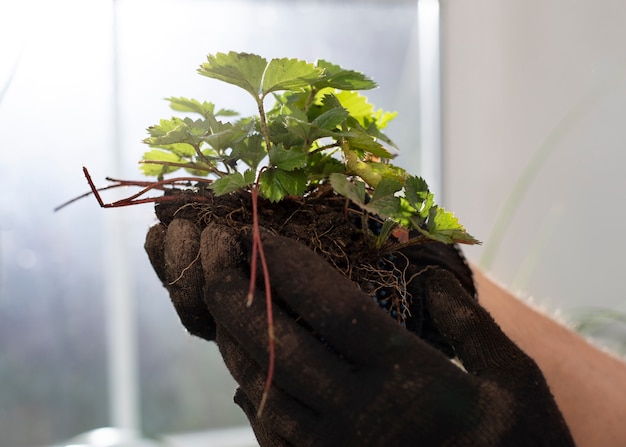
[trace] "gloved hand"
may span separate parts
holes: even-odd
[[[267,323],[263,293],[259,290],[250,308],[245,305],[249,276],[246,244],[231,229],[211,224],[201,232],[190,222],[176,219],[167,227],[157,225],[149,231],[145,247],[160,278],[164,281],[183,323],[193,334],[216,340],[228,368],[240,386],[234,398],[248,417],[261,445],[323,446],[327,445],[526,446],[574,446],[568,429],[537,365],[505,336],[493,320],[449,271],[437,266],[420,271],[409,286],[423,294],[434,325],[452,347],[466,369],[462,371],[437,350],[393,321],[366,295],[311,250],[296,241],[264,233],[263,244],[271,278],[276,349],[275,377],[262,416],[256,417],[267,373]]]

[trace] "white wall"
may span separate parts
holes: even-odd
[[[457,214],[471,233],[485,242],[484,246],[466,250],[472,260],[479,261],[501,281],[535,296],[538,301],[567,311],[590,305],[626,310],[624,275],[626,240],[621,236],[626,210],[623,204],[626,187],[623,170],[626,160],[626,127],[623,122],[626,104],[626,3],[619,0],[561,0],[495,1],[489,0],[457,1],[442,0],[443,127],[445,204]],[[508,204],[511,211],[509,222],[499,217]],[[504,230],[500,242],[494,239],[499,227]]]

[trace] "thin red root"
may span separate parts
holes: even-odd
[[[91,190],[91,191],[75,198],[55,208],[56,211],[74,202],[91,194],[94,195],[99,205],[104,208],[111,208],[129,206],[147,203],[159,203],[177,199],[176,197],[170,196],[159,196],[155,197],[139,198],[151,190],[155,189],[160,190],[166,190],[165,186],[181,186],[190,182],[211,183],[211,179],[196,177],[176,177],[154,182],[117,180],[107,177],[107,180],[116,184],[101,188],[96,187],[87,168],[83,166],[83,171]],[[124,186],[138,186],[143,188],[139,192],[123,199],[110,203],[104,203],[99,192],[105,190]],[[200,201],[206,200],[199,195],[196,199]]]
[[[258,178],[251,190],[253,223],[252,226],[252,249],[250,286],[247,298],[247,306],[251,305],[256,285],[257,257],[260,261],[263,274],[264,282],[268,331],[268,371],[264,388],[260,403],[257,412],[257,417],[260,418],[263,412],[269,393],[273,379],[275,366],[275,341],[273,315],[272,305],[271,286],[269,272],[264,253],[260,232],[258,217]]]
[[[143,198],[138,198],[152,189],[164,190],[166,186],[174,186],[179,185],[183,182],[194,182],[212,183],[210,179],[194,177],[179,177],[155,182],[127,181],[106,178],[116,184],[97,189],[87,168],[83,167],[84,174],[90,187],[91,191],[67,202],[56,208],[57,210],[73,202],[90,194],[94,195],[99,205],[104,208],[110,208],[128,206],[146,203],[157,203],[179,199],[174,196],[163,196]],[[258,177],[251,190],[253,218],[252,233],[252,252],[249,290],[245,300],[248,307],[252,304],[256,284],[257,260],[260,260],[264,281],[268,331],[268,371],[262,397],[257,412],[257,417],[261,417],[264,408],[266,404],[273,379],[275,367],[275,340],[270,279],[261,239],[258,216]],[[138,186],[144,189],[126,198],[110,203],[105,203],[100,196],[100,191],[121,186]],[[203,200],[202,196],[198,196],[197,200]]]

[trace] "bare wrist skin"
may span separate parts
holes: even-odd
[[[534,309],[500,286],[473,265],[479,301],[491,314],[505,332],[518,346],[535,360],[542,371],[578,445],[582,447],[626,445],[626,425],[623,420],[626,413],[626,363],[595,347],[574,332]]]

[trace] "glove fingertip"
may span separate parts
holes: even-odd
[[[153,226],[148,230],[144,244],[144,248],[147,254],[151,264],[155,272],[163,284],[167,282],[165,270],[164,249],[164,242],[167,230],[167,227],[161,223],[160,223]]]
[[[452,273],[438,269],[428,280],[428,306],[433,320],[439,331],[452,346],[467,371],[476,374],[487,373],[504,369],[515,371],[528,366],[534,362],[509,339],[489,313],[473,299],[461,285]]]
[[[175,219],[168,225],[163,244],[163,263],[165,271],[164,282],[168,290],[173,304],[183,325],[192,334],[208,340],[215,339],[215,329],[213,319],[207,309],[203,299],[204,279],[202,268],[199,258],[200,254],[200,231],[194,223],[183,219]]]
[[[202,232],[201,237],[201,255],[202,265],[206,275],[214,275],[218,272],[222,271],[239,264],[244,257],[237,234],[229,228],[222,225],[212,224],[208,224]],[[208,278],[209,281],[213,278]]]

